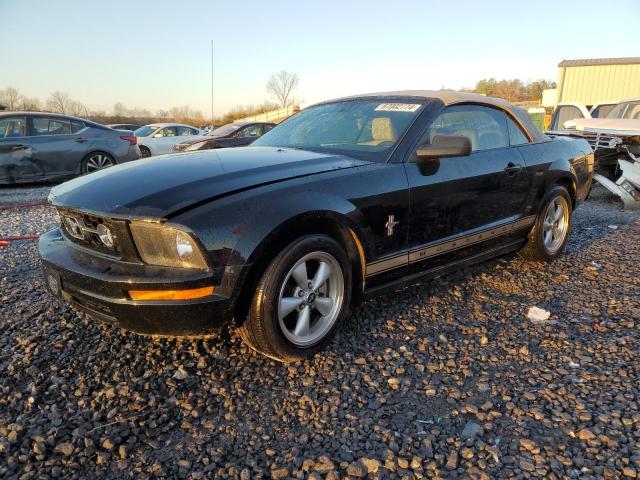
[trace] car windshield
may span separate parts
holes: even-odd
[[[615,106],[606,116],[606,118],[613,119],[631,119],[640,120],[640,101],[636,101],[634,102],[627,102],[621,103]]]
[[[228,124],[217,128],[207,133],[208,136],[221,137],[229,135],[233,133],[239,129],[243,125],[233,124]]]
[[[134,131],[134,135],[138,137],[147,137],[149,136],[159,128],[158,126],[154,126],[149,125],[141,127]]]
[[[423,103],[413,99],[409,101],[380,99],[354,99],[323,104],[303,110],[271,130],[254,142],[251,146],[264,146],[293,148],[350,155],[362,159],[377,161],[387,161],[393,148],[423,108]]]

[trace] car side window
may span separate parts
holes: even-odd
[[[267,124],[266,124],[264,125],[263,126],[263,134],[268,132],[269,131],[275,126]]]
[[[260,135],[260,126],[258,125],[251,125],[253,126],[249,126],[245,127],[239,131],[236,135],[237,138],[255,137],[259,137]]]
[[[176,127],[166,127],[162,129],[161,134],[162,132],[162,137],[174,137],[177,135],[177,131]]]
[[[178,135],[181,136],[189,136],[194,135],[194,130],[188,127],[179,127],[177,129],[178,131]]]
[[[33,117],[32,130],[32,136],[39,136],[58,135],[71,134],[71,122],[66,119],[43,117]]]
[[[550,126],[550,130],[564,130],[564,123],[571,120],[584,118],[584,116],[580,110],[580,109],[575,106],[571,105],[563,105],[557,107],[553,115],[552,121]]]
[[[471,141],[472,151],[478,151],[509,147],[509,136],[506,125],[504,112],[493,108],[471,104],[469,105],[456,105],[445,108],[436,118],[429,127],[421,140],[420,144],[431,143],[435,135],[442,135],[465,136]]]
[[[75,120],[71,120],[71,132],[75,134],[85,128],[85,127],[84,123]]]
[[[5,139],[15,138],[22,137],[26,136],[26,117],[20,116],[18,117],[7,117],[0,119],[0,140]]]
[[[507,116],[506,118],[509,136],[511,146],[527,144],[525,143],[529,143],[529,140],[522,130],[521,127],[516,124],[514,120]]]

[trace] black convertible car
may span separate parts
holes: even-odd
[[[349,306],[375,294],[517,249],[526,258],[549,261],[560,255],[569,234],[573,209],[588,196],[593,174],[593,153],[585,139],[549,138],[534,127],[525,112],[501,100],[453,92],[408,91],[365,95],[326,102],[307,108],[268,132],[250,147],[171,155],[119,166],[67,182],[53,189],[49,201],[58,208],[62,226],[40,237],[40,248],[46,281],[51,292],[94,317],[142,334],[193,335],[209,333],[225,324],[234,325],[251,348],[284,362],[304,357],[327,343],[346,318]]]

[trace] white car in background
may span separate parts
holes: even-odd
[[[143,126],[133,132],[137,138],[137,142],[143,157],[172,153],[174,144],[195,135],[201,135],[202,133],[199,129],[189,125],[170,123],[157,123]]]

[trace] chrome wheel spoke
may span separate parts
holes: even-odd
[[[552,244],[553,240],[553,233],[551,229],[547,231],[546,230],[544,240],[546,245],[549,246]]]
[[[318,269],[311,283],[312,283],[311,290],[316,290],[326,282],[331,275],[332,271],[331,267],[328,263],[324,262],[320,262]]]
[[[315,309],[322,315],[325,316],[330,314],[334,304],[334,300],[329,297],[316,297],[314,304]]]
[[[563,205],[556,205],[556,208],[554,216],[554,221],[557,222],[562,219],[562,218],[564,214],[564,210],[562,206]]]
[[[311,309],[306,305],[299,313],[294,332],[293,331],[294,335],[299,336],[307,336],[309,333],[311,315]]]
[[[285,317],[298,308],[304,301],[304,297],[285,297],[280,300],[280,313],[282,317]]]
[[[308,285],[309,281],[307,271],[306,264],[307,263],[303,262],[293,270],[292,275],[296,283],[300,288],[304,290],[308,289]]]

